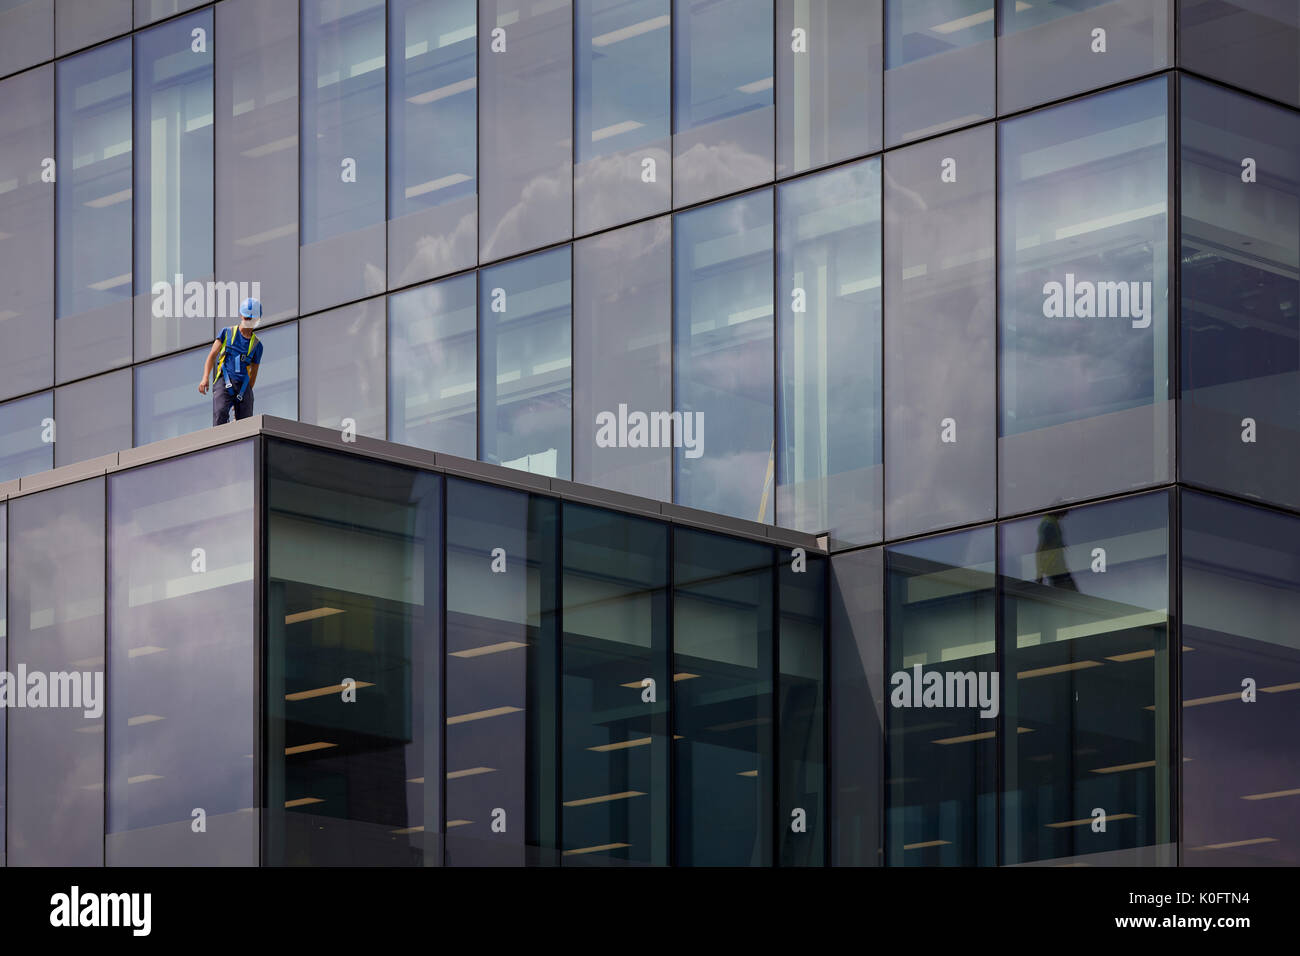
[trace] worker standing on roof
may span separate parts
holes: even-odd
[[[205,362],[202,379],[197,389],[204,395],[210,386],[213,390],[213,426],[228,422],[232,408],[236,421],[252,416],[254,401],[253,390],[264,346],[253,331],[262,314],[262,307],[259,300],[251,297],[244,300],[240,307],[241,321],[239,325],[223,328],[211,348]]]

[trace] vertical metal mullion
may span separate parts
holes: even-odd
[[[101,559],[103,572],[102,613],[102,639],[105,695],[101,757],[102,761],[102,778],[101,800],[102,804],[101,839],[101,867],[108,867],[107,841],[109,822],[109,789],[111,781],[109,758],[109,738],[111,730],[111,717],[114,711],[111,689],[111,672],[109,638],[111,623],[111,581],[109,563],[110,520],[109,495],[109,474],[102,477],[101,493],[103,540]]]
[[[1169,720],[1169,739],[1167,749],[1169,761],[1169,794],[1156,794],[1157,801],[1163,799],[1167,802],[1170,823],[1167,837],[1173,844],[1174,866],[1181,865],[1183,841],[1182,784],[1183,713],[1181,684],[1182,636],[1183,621],[1182,606],[1182,490],[1176,484],[1168,492],[1170,500],[1168,509],[1169,531],[1168,537],[1169,611],[1167,616],[1166,643],[1169,658],[1167,666],[1168,705],[1173,711]]]

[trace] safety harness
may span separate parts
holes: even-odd
[[[228,345],[233,344],[234,336],[240,333],[237,325],[223,330],[221,348],[212,381],[214,385],[218,377],[223,377],[226,389],[232,388],[232,383],[229,372],[224,369],[224,361]],[[256,334],[250,331],[247,353],[250,358],[254,355],[257,342]],[[245,374],[244,383],[236,397],[236,401],[242,401],[243,394],[249,383],[249,376]],[[239,365],[241,354],[237,351],[233,351],[235,363],[235,374],[241,371]]]

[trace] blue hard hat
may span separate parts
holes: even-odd
[[[262,315],[262,306],[260,301],[255,298],[249,297],[242,302],[240,308],[240,315],[246,318],[255,318],[260,319]]]

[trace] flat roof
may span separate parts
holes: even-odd
[[[826,554],[825,537],[600,488],[360,435],[345,440],[343,431],[259,414],[240,421],[232,422],[0,483],[0,501],[10,499],[256,437],[263,436],[335,450],[368,459],[386,461],[418,469],[482,481],[559,498],[787,547],[801,547],[811,553]]]

